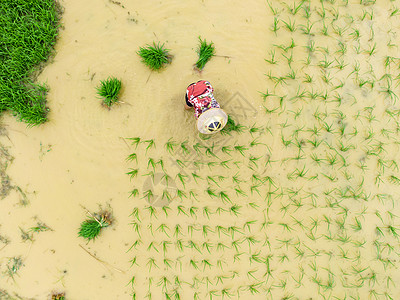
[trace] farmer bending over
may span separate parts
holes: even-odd
[[[227,115],[220,107],[219,103],[215,99],[213,95],[214,90],[210,83],[204,80],[199,81],[191,84],[187,87],[185,98],[186,100],[185,109],[190,109],[193,107],[195,111],[195,115],[197,122],[197,127],[200,132],[205,134],[209,134],[214,133],[219,131],[226,125],[227,119]]]

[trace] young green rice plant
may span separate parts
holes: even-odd
[[[270,1],[267,0],[267,3],[271,11],[274,16],[278,15],[280,12],[277,8],[274,8],[270,2]]]
[[[198,155],[202,155],[203,153],[202,154],[201,149],[204,149],[205,147],[205,146],[201,144],[198,142],[192,146],[194,150],[195,150]]]
[[[230,198],[226,192],[225,191],[221,191],[219,194],[220,199],[225,203],[230,202],[228,203],[232,203],[231,199]]]
[[[400,178],[394,175],[390,175],[388,179],[389,179],[389,183],[390,182],[393,184],[400,185]]]
[[[142,141],[147,144],[146,150],[146,154],[147,152],[150,148],[154,148],[156,147],[154,139],[150,139],[148,140]]]
[[[172,59],[172,55],[169,54],[169,49],[164,48],[164,44],[159,45],[161,44],[160,43],[156,44],[157,43],[153,42],[153,45],[148,45],[145,47],[140,47],[138,52],[136,53],[142,58],[142,62],[150,68],[151,70],[156,71],[161,70],[167,64],[171,63]]]
[[[144,191],[143,196],[142,198],[146,198],[149,203],[151,203],[151,202],[154,197],[153,191],[151,189],[147,189],[149,190]]]
[[[164,165],[164,161],[160,158],[157,162],[157,163],[155,164],[160,165],[161,168],[164,172],[165,173]]]
[[[180,198],[182,200],[184,199],[182,198],[187,198],[187,196],[185,192],[183,190],[177,189],[176,192],[176,196]],[[179,208],[178,211],[180,211]]]
[[[217,158],[219,157],[214,153],[214,144],[210,147],[206,147],[205,153],[207,156],[211,156]]]
[[[210,183],[210,181],[219,187],[219,185],[215,178],[213,176],[209,176],[209,174],[206,178],[206,179],[209,185]]]
[[[223,146],[221,149],[222,152],[228,155],[230,155],[230,152],[233,151],[231,147],[229,146]]]
[[[166,150],[171,154],[173,154],[175,146],[178,144],[171,139],[173,138],[170,138],[165,145]]]
[[[277,34],[278,29],[279,31],[279,25],[278,27],[279,19],[276,17],[274,17],[274,22],[272,28],[271,26],[271,30],[275,33],[276,36]]]
[[[213,167],[219,164],[217,163],[219,162],[211,161],[207,163],[207,165],[211,171],[212,167]]]
[[[78,236],[82,237],[88,240],[88,241],[93,240],[98,236],[102,228],[108,227],[108,226],[112,224],[112,217],[110,212],[106,211],[102,211],[102,212],[95,214],[91,214],[90,213],[91,217],[82,222],[78,233]]]
[[[196,68],[200,71],[204,68],[205,64],[214,56],[215,56],[215,48],[213,42],[212,42],[208,44],[207,43],[205,39],[203,41],[200,36],[199,39],[200,44],[197,50],[197,53],[199,57],[196,63]]]
[[[156,260],[154,258],[150,257],[148,260],[146,265],[147,265],[149,269],[149,273],[150,272],[152,268],[157,267],[155,268],[159,268],[157,264],[156,265]]]
[[[97,92],[97,93],[103,100],[103,105],[104,105],[109,109],[110,109],[112,105],[118,102],[119,95],[122,85],[121,81],[118,79],[114,77],[110,77],[105,80],[100,81],[100,85],[96,88]]]
[[[282,53],[282,55],[286,60],[289,67],[290,69],[291,67],[292,62],[293,64],[293,52],[291,52],[290,55],[286,56],[286,55]],[[286,79],[295,79],[296,77],[296,76],[295,72],[291,69],[291,72],[289,73],[285,76],[283,77]]]
[[[299,25],[300,30],[304,33],[302,34],[308,35],[312,35],[311,31],[314,24],[309,21],[308,20],[306,25]]]
[[[135,137],[133,138],[125,138],[132,141],[131,143],[132,147],[134,144],[136,150],[141,140],[141,138],[139,137]]]
[[[285,3],[285,4],[289,10],[290,13],[294,16],[299,12],[302,7],[302,5],[307,1],[305,0],[300,0],[297,4],[296,1],[293,1],[293,6],[289,6],[289,5]]]
[[[126,159],[126,161],[131,161],[135,160],[137,164],[138,160],[137,162],[137,154],[135,153],[133,153],[129,155]]]
[[[228,118],[227,123],[224,128],[220,131],[222,135],[223,134],[228,134],[229,136],[231,132],[235,132],[239,133],[243,132],[244,128],[244,126],[240,125],[241,124],[235,122],[233,118],[229,115],[228,114]]]
[[[189,154],[190,152],[189,148],[187,147],[188,141],[185,141],[180,144],[181,149],[184,154]]]
[[[234,150],[238,151],[243,157],[244,155],[244,151],[248,150],[249,149],[242,145],[236,145],[235,147],[234,145]]]
[[[297,21],[293,20],[293,23],[291,19],[289,19],[288,22],[287,22],[283,20],[282,21],[285,25],[286,29],[290,32],[294,32],[296,29],[296,22]]]
[[[391,86],[391,84],[388,80],[386,86],[383,86],[383,89],[380,90],[380,92],[385,94],[385,96],[391,99],[393,103],[396,103],[398,96],[394,90]]]
[[[206,190],[206,194],[212,198],[213,197],[217,197],[217,195],[215,191],[216,190],[211,189],[211,187],[208,187]]]
[[[132,180],[133,178],[137,176],[139,170],[138,169],[134,169],[130,168],[131,171],[127,172],[126,174],[130,175],[130,179]]]

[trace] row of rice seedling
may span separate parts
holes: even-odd
[[[375,19],[378,12],[393,23],[397,15],[393,6],[383,7],[372,1],[356,3],[334,1],[270,1],[271,28],[276,38],[266,56],[266,87],[259,100],[264,107],[254,124],[245,124],[238,130],[206,140],[190,139],[181,142],[172,138],[166,141],[131,138],[133,152],[128,158],[133,187],[131,195],[136,206],[131,215],[135,237],[130,246],[132,257],[132,298],[137,299],[220,299],[233,297],[247,299],[396,299],[399,282],[397,274],[399,257],[398,160],[399,111],[396,92],[398,60],[394,48],[395,26],[386,32]]]

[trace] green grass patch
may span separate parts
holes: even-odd
[[[197,50],[198,55],[199,57],[196,63],[196,66],[198,70],[202,70],[207,62],[215,55],[215,48],[213,42],[212,42],[208,44],[207,43],[205,39],[203,41],[200,36],[199,39],[200,44]]]
[[[97,94],[103,99],[103,103],[106,107],[110,108],[114,103],[118,102],[119,93],[122,85],[120,80],[116,78],[112,77],[109,77],[108,79],[101,81],[100,80],[100,84],[97,88]]]
[[[145,47],[140,47],[139,51],[136,53],[142,58],[142,62],[146,65],[152,70],[159,70],[164,67],[166,66],[164,65],[171,63],[172,59],[172,57],[169,53],[169,49],[164,48],[164,44],[160,45],[159,43],[157,44],[153,41],[153,46],[149,45]]]
[[[53,52],[54,47],[58,33],[61,8],[59,4],[53,0],[13,0],[11,1],[0,1],[0,112],[9,111],[20,120],[32,125],[37,125],[46,121],[49,110],[46,106],[46,94],[48,90],[46,86],[35,82],[45,63]]]

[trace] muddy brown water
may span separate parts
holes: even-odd
[[[272,109],[278,106],[276,99],[265,104],[259,92],[273,89],[274,85],[266,79],[267,68],[265,60],[273,44],[287,43],[291,40],[287,33],[277,38],[270,29],[273,17],[265,1],[176,1],[84,1],[70,0],[60,2],[65,9],[54,61],[44,69],[38,80],[49,85],[48,104],[51,109],[48,123],[30,129],[6,113],[1,120],[7,133],[1,136],[1,142],[14,159],[6,171],[13,185],[18,186],[26,196],[14,188],[0,203],[0,235],[9,238],[9,244],[0,244],[0,266],[4,273],[11,257],[21,257],[23,265],[13,277],[0,276],[0,288],[24,299],[49,299],[51,292],[66,292],[67,299],[131,299],[132,287],[128,284],[134,274],[138,277],[137,296],[143,300],[148,290],[149,274],[158,280],[164,274],[162,269],[147,273],[132,269],[130,261],[135,256],[142,260],[140,267],[146,270],[146,246],[134,253],[128,250],[137,237],[132,227],[132,210],[138,206],[142,211],[142,235],[145,246],[152,240],[163,241],[161,236],[151,237],[147,225],[165,223],[172,228],[180,221],[184,227],[193,222],[182,216],[151,218],[144,213],[145,199],[127,197],[133,185],[126,173],[131,166],[124,160],[129,153],[138,152],[140,168],[146,169],[148,157],[169,159],[169,154],[163,144],[171,137],[178,142],[188,141],[190,146],[199,141],[211,147],[212,143],[247,144],[254,138],[248,134],[234,136],[232,141],[223,136],[202,142],[196,131],[193,112],[183,110],[183,96],[187,85],[200,79],[207,79],[214,85],[216,98],[227,111],[234,114],[246,126],[257,124],[271,128],[273,134],[260,135],[260,140],[273,149],[276,162],[267,172],[284,186],[291,186],[287,174],[295,169],[284,159],[297,153],[282,146],[279,134],[287,134],[282,125],[289,115],[266,115],[263,104]],[[111,207],[115,221],[111,227],[104,229],[97,241],[88,243],[77,236],[78,226],[87,216],[84,207],[93,213],[98,209]],[[141,62],[136,53],[137,48],[154,41],[164,43],[174,57],[171,65],[161,72],[151,72]],[[367,206],[369,214],[363,219],[365,240],[372,244],[377,211],[400,214],[398,207],[389,201],[383,204],[376,200],[367,205],[359,202],[348,206],[352,219]],[[261,224],[267,215],[265,210],[257,211],[246,202],[242,202],[240,218],[224,213],[219,216],[215,213],[211,221],[199,213],[198,223],[213,226],[239,224],[255,219]],[[99,81],[113,75],[123,80],[122,103],[108,110],[101,106],[95,89]],[[238,173],[250,186],[252,171],[239,153],[230,158],[240,162],[236,165],[230,162],[229,169],[219,166],[202,169],[202,176],[217,174],[228,178]],[[201,73],[194,71],[198,35],[214,42],[218,56],[212,59]],[[174,213],[178,205],[218,208],[214,201],[205,195],[201,187],[191,181],[187,187],[199,195],[197,200],[177,201],[170,206]],[[268,233],[277,257],[286,253],[276,240],[282,237],[302,239],[306,236],[300,229],[295,235],[279,231],[282,227],[272,227]],[[225,284],[232,289],[241,285],[242,278],[251,279],[245,272],[253,270],[250,262],[243,260],[225,268],[243,275]],[[275,261],[272,268],[279,270],[283,279],[300,274],[298,262],[290,255],[292,261]],[[348,269],[354,266],[371,267],[383,272],[383,268],[374,259],[374,251],[362,248],[362,256],[357,263],[349,262]],[[298,299],[321,299],[311,280],[295,290]],[[297,181],[293,187],[323,195],[325,186],[320,182]],[[395,22],[386,24],[385,7],[375,6],[376,19],[383,21],[377,30],[385,34],[388,28],[399,29]],[[361,180],[362,174],[356,164],[361,158],[355,149],[348,159],[353,162],[346,170],[353,174],[352,183]],[[135,150],[125,138],[137,137],[156,140],[156,149],[146,150],[143,143]],[[33,234],[33,240],[22,241],[21,233],[36,225],[38,221],[45,223],[51,230]],[[385,106],[374,110],[381,122],[370,125],[377,132],[386,126],[392,128],[392,122],[384,113]],[[334,220],[340,216],[321,208],[314,209],[300,209],[302,218],[309,220],[315,215],[326,214]],[[315,107],[306,106],[304,112],[295,126],[313,127],[312,117]],[[383,96],[376,92],[376,98],[354,106],[345,104],[344,109],[349,115],[369,105],[374,106]],[[282,215],[281,205],[277,202],[268,216],[274,222],[291,220],[289,215]],[[317,242],[307,246],[326,253],[338,251],[336,244],[323,245]],[[319,265],[338,271],[341,261],[318,258]],[[388,160],[398,161],[398,144],[392,142],[386,150]],[[368,193],[381,193],[372,176],[365,176]],[[400,189],[394,185],[383,184],[385,191],[397,199]],[[327,169],[327,173],[337,171],[336,186],[346,186],[341,170]],[[215,235],[210,239],[214,242],[231,243],[230,235]],[[252,155],[266,157],[266,147],[258,146],[250,150]],[[400,275],[391,267],[388,272],[398,287]],[[179,262],[181,253],[171,246],[170,257]],[[344,13],[351,14],[353,8],[361,12],[364,7],[355,5],[343,9]],[[234,256],[235,251],[229,248],[224,255],[216,251],[218,258]],[[382,274],[379,292],[392,291],[391,283],[386,290]],[[161,288],[154,288],[153,299],[162,299]],[[357,256],[357,250],[342,245],[352,258]],[[186,269],[180,275],[189,282],[193,274]],[[301,52],[292,64],[301,70]],[[202,284],[198,291],[205,300],[207,289]],[[349,120],[349,126],[365,127],[356,120]],[[307,44],[306,36],[299,36],[295,42]],[[225,181],[216,189],[231,188],[231,184]],[[247,292],[251,299],[265,299],[266,295],[252,295]],[[219,276],[217,268],[206,273],[210,276]],[[146,182],[143,176],[138,179],[139,190]],[[351,143],[363,144],[363,137],[357,137]],[[360,289],[361,295],[368,295],[370,287]],[[288,93],[292,93],[298,86],[289,84]],[[376,164],[368,163],[369,170],[377,170]],[[182,290],[192,297],[188,284]],[[319,70],[311,70],[310,75],[319,76]],[[362,97],[362,91],[353,91],[357,98]],[[287,111],[301,108],[294,103]],[[266,245],[254,248],[264,253]],[[211,162],[212,158],[205,156],[203,163]],[[194,240],[202,241],[202,236],[195,234]],[[386,39],[377,34],[377,43]],[[255,276],[261,279],[262,271],[256,271]],[[275,288],[275,297],[284,297]],[[359,61],[362,67],[369,68],[364,61]],[[221,159],[231,157],[219,152]],[[344,296],[339,289],[334,295]],[[376,69],[382,71],[376,59]],[[195,256],[193,249],[187,256]],[[308,268],[308,260],[301,267]],[[266,237],[257,233],[259,240]]]

